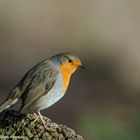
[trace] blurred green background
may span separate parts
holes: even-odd
[[[140,140],[140,112],[139,108],[140,104],[140,13],[140,1],[136,0],[84,0],[72,0],[68,1],[64,0],[54,1],[55,0],[37,1],[39,0],[21,1],[18,0],[10,1],[1,0],[0,3],[0,102],[4,101],[8,95],[8,93],[18,82],[25,73],[28,70],[38,62],[60,52],[71,52],[79,56],[86,67],[85,71],[79,70],[72,78],[69,88],[65,97],[53,106],[41,112],[58,123],[63,123],[73,128],[87,140]]]

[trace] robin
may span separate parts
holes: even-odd
[[[45,120],[44,122],[43,117],[40,112],[40,111],[47,108],[51,106],[63,97],[68,87],[71,76],[79,67],[84,68],[84,67],[81,63],[80,59],[76,56],[70,53],[61,53],[54,56],[53,56],[48,59],[41,62],[28,71],[17,85],[10,93],[8,98],[6,100],[0,107],[0,113],[6,109],[12,106],[20,100],[21,102],[21,106],[19,110],[20,111],[26,108],[30,108],[33,112],[37,111],[38,115],[34,114],[37,117],[35,118],[40,117],[44,126],[46,127],[45,124]]]

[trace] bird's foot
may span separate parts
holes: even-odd
[[[33,113],[33,123],[35,123],[39,118],[39,116],[35,113]]]
[[[47,131],[54,132],[55,130],[54,129],[49,127],[46,125],[44,125],[45,130]]]
[[[48,120],[49,119],[41,115],[40,111],[38,111],[39,118],[40,118],[43,124],[44,128],[48,131],[55,131],[51,128],[49,128],[46,124],[46,120],[45,122],[44,118]]]
[[[52,128],[47,126],[44,120],[45,119],[50,121],[50,119],[48,119],[48,118],[44,116],[40,116],[35,113],[33,113],[32,117],[33,115],[33,123],[35,123],[38,119],[42,119],[41,120],[43,124],[43,128],[44,127],[46,131],[54,132],[55,130]]]

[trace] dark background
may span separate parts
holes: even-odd
[[[38,62],[60,52],[71,52],[79,56],[86,67],[86,70],[80,70],[73,75],[69,88],[64,98],[50,108],[46,109],[42,113],[56,122],[65,124],[75,129],[80,134],[84,136],[88,140],[140,140],[140,112],[139,108],[140,104],[140,27],[140,1],[134,0],[106,0],[72,0],[68,1],[64,0],[54,1],[55,0],[39,1],[38,0],[22,1],[17,0],[11,1],[6,1],[2,0],[0,3],[0,98],[0,102],[4,101],[8,95],[8,92],[15,86],[25,73],[27,71]]]

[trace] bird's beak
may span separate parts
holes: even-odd
[[[86,69],[84,65],[80,64],[82,65],[79,65],[80,68],[85,69]]]

